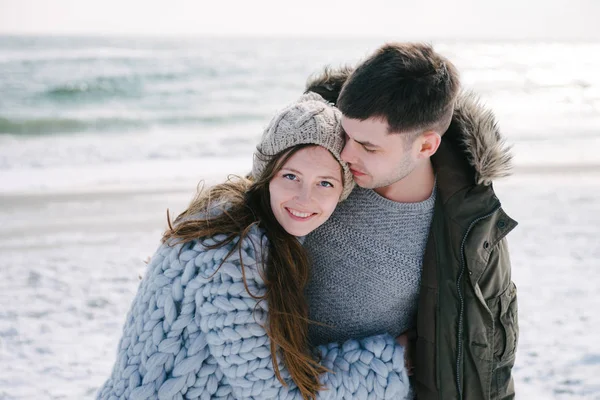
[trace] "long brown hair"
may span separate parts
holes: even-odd
[[[277,221],[272,211],[270,200],[269,183],[291,156],[301,149],[312,145],[299,145],[281,152],[270,161],[261,177],[254,181],[249,177],[230,178],[225,182],[199,192],[186,211],[179,215],[163,235],[163,241],[174,239],[179,242],[211,237],[220,234],[226,235],[223,240],[208,248],[217,248],[230,243],[236,243],[225,259],[236,251],[242,252],[240,244],[255,224],[263,229],[269,241],[269,248],[263,260],[266,267],[265,277],[266,291],[264,296],[258,297],[249,291],[243,265],[242,271],[245,288],[253,298],[267,301],[268,313],[266,331],[271,341],[271,354],[273,366],[278,380],[285,386],[277,361],[277,351],[304,399],[315,399],[318,391],[323,388],[319,381],[319,375],[328,370],[316,360],[308,340],[308,308],[304,293],[304,289],[308,281],[310,264],[306,253],[297,238],[287,233]],[[204,215],[199,220],[197,215]]]

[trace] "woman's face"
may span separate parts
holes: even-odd
[[[297,151],[282,167],[271,180],[269,185],[271,206],[276,219],[287,232],[296,236],[304,236],[313,231],[327,220],[333,212],[340,198],[343,188],[341,166],[327,149],[320,146],[311,146]]]

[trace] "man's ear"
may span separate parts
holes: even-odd
[[[435,154],[439,147],[441,143],[441,136],[434,131],[425,131],[419,138],[419,149],[418,158],[428,158]]]

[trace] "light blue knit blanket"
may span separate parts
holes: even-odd
[[[100,389],[97,398],[103,400],[132,399],[302,399],[299,391],[280,361],[281,375],[289,385],[284,387],[275,376],[270,353],[270,342],[263,327],[267,316],[266,301],[257,301],[249,295],[243,283],[240,256],[243,260],[248,287],[252,293],[259,296],[265,294],[265,285],[260,273],[262,267],[260,251],[267,248],[267,241],[257,227],[241,243],[241,254],[236,250],[216,272],[217,268],[234,244],[208,251],[204,245],[214,244],[215,240],[196,241],[170,246],[162,244],[153,257],[126,319],[122,337],[119,343],[117,358],[110,377]],[[333,372],[321,375],[321,382],[327,388],[319,393],[319,399],[404,399],[410,389],[404,365],[404,351],[390,335],[380,335],[358,340],[350,340],[342,344],[334,343],[318,347],[324,366]]]

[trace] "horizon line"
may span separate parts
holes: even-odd
[[[540,37],[536,36],[530,37],[506,37],[500,36],[478,37],[458,35],[448,36],[428,36],[393,34],[340,34],[322,33],[313,34],[283,33],[279,34],[273,33],[266,34],[261,33],[171,33],[162,34],[140,32],[133,33],[113,32],[4,32],[0,31],[0,37],[41,38],[92,38],[96,39],[109,38],[144,39],[267,39],[383,39],[390,40],[392,36],[404,41],[419,41],[428,42],[433,41],[442,42],[446,41],[477,42],[573,42],[600,43],[600,38],[564,37]]]

